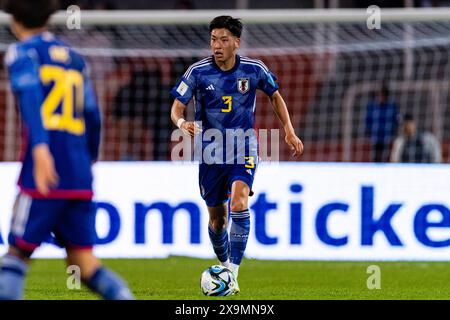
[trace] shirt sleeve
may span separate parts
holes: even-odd
[[[85,93],[84,102],[84,114],[86,130],[86,136],[88,147],[91,157],[91,161],[96,161],[98,157],[101,133],[101,118],[97,100],[93,88],[86,71],[83,72],[84,82],[84,95]]]
[[[44,94],[40,79],[39,70],[40,66],[37,57],[37,53],[32,49],[24,50],[12,45],[8,51],[5,58],[5,62],[8,70],[11,87],[17,99],[22,119],[28,132],[28,138],[31,148],[40,143],[48,143],[48,134],[43,125],[41,113],[41,107],[44,100]]]
[[[435,136],[430,133],[426,132],[423,137],[424,143],[424,144],[429,151],[429,152],[431,156],[431,162],[434,163],[441,163],[442,161],[442,156],[441,147],[439,142]]]
[[[196,74],[195,70],[190,71],[190,67],[177,83],[171,91],[171,95],[185,105],[187,105],[194,95],[196,88]]]
[[[265,67],[261,67],[260,70],[258,83],[257,88],[261,90],[267,95],[270,97],[276,92],[279,88],[278,84],[276,83],[277,77],[269,70]]]
[[[400,162],[401,158],[401,153],[403,152],[404,140],[402,137],[397,137],[394,141],[390,157],[390,162],[394,162],[396,163]]]

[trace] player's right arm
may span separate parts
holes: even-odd
[[[186,107],[182,102],[177,99],[175,99],[171,110],[171,118],[173,123],[178,127],[187,135],[193,136],[199,132],[200,132],[200,129],[196,123],[191,121],[186,121],[184,118],[184,114]]]
[[[171,90],[171,94],[175,99],[171,109],[171,119],[174,124],[179,128],[187,135],[193,136],[201,131],[197,124],[191,121],[186,121],[184,117],[184,113],[190,100],[191,100],[194,95],[196,87],[195,71],[189,72],[189,68],[184,76],[179,80],[175,87]]]
[[[40,84],[39,65],[36,59],[37,53],[31,49],[27,50],[19,50],[16,46],[12,46],[8,51],[5,60],[8,69],[12,89],[18,99],[18,103],[22,119],[28,133],[28,142],[32,152],[33,162],[33,172],[36,188],[41,194],[46,195],[49,193],[49,189],[58,183],[58,176],[55,168],[53,156],[51,154],[48,143],[48,134],[43,125],[41,114],[41,106],[44,100],[44,94]]]

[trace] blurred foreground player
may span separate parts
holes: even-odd
[[[285,133],[285,141],[298,157],[303,151],[303,144],[294,131],[285,102],[279,92],[275,77],[261,61],[237,55],[242,29],[241,21],[228,16],[219,16],[212,20],[209,27],[212,56],[191,65],[171,92],[175,99],[172,107],[171,116],[173,122],[186,133],[192,136],[202,134],[202,157],[199,169],[199,185],[202,197],[205,201],[209,212],[209,236],[215,252],[221,264],[229,268],[237,278],[239,266],[244,254],[250,230],[250,216],[247,198],[252,194],[252,186],[258,161],[258,139],[254,124],[254,115],[256,103],[256,89],[260,89],[269,97],[275,112],[282,123]],[[195,122],[185,121],[184,112],[189,102],[194,96],[195,102]],[[230,208],[232,221],[229,237],[227,232],[228,218],[228,197],[231,192]],[[238,138],[237,145],[226,143],[230,131],[235,133]],[[222,137],[213,140],[209,135],[220,132]],[[216,149],[216,154],[208,158],[210,149]],[[235,294],[240,290],[237,285]],[[201,128],[197,125],[201,122]]]
[[[9,238],[9,251],[0,261],[0,299],[23,299],[24,280],[33,251],[53,234],[59,244],[66,248],[68,265],[77,265],[81,272],[81,279],[90,289],[106,299],[133,299],[133,295],[120,277],[103,266],[93,254],[93,246],[96,240],[95,225],[95,206],[93,201],[91,164],[97,159],[100,136],[100,116],[93,90],[86,74],[86,65],[84,59],[46,30],[47,21],[57,7],[57,0],[10,0],[4,2],[4,10],[12,15],[11,28],[20,42],[10,47],[5,58],[12,88],[18,102],[23,125],[24,149],[19,183],[20,191],[15,203]]]

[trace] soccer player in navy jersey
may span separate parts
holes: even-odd
[[[254,115],[256,104],[256,90],[260,89],[269,97],[275,112],[282,123],[285,133],[285,141],[294,152],[294,157],[303,153],[303,144],[294,131],[285,102],[279,92],[275,75],[259,60],[238,56],[237,51],[240,45],[242,26],[241,20],[226,16],[220,16],[213,19],[209,26],[212,55],[190,66],[170,93],[175,97],[171,112],[171,117],[174,124],[191,136],[202,135],[202,156],[199,169],[199,185],[201,194],[206,203],[209,213],[209,235],[214,251],[222,265],[228,267],[237,278],[239,268],[246,246],[250,228],[250,217],[247,198],[252,194],[252,185],[258,161],[258,138],[254,128]],[[195,122],[184,120],[184,110],[193,97],[195,105]],[[238,140],[238,145],[225,144],[229,139],[227,134],[241,130],[235,137],[245,137]],[[232,221],[229,237],[227,232],[228,218],[228,199],[231,192],[230,213]],[[220,139],[212,133],[221,131],[225,137]],[[216,149],[216,154],[207,152],[212,149]],[[237,284],[235,294],[240,290]]]
[[[10,46],[5,58],[12,89],[17,100],[22,120],[24,141],[23,146],[22,168],[18,182],[20,190],[16,200],[8,239],[9,245],[7,254],[0,261],[0,299],[23,299],[24,281],[32,253],[42,242],[50,239],[52,232],[58,243],[66,249],[68,264],[80,267],[81,279],[90,289],[106,299],[133,299],[133,295],[120,277],[103,266],[93,254],[93,246],[96,240],[95,223],[96,209],[93,200],[91,165],[97,160],[101,129],[100,115],[93,89],[87,76],[86,63],[82,57],[47,31],[47,21],[58,5],[57,0],[7,0],[3,9],[12,15],[11,28],[19,42]]]

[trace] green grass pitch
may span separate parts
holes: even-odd
[[[171,257],[166,259],[106,259],[102,260],[105,265],[123,276],[138,299],[166,299],[170,300],[199,299],[273,299],[277,300],[336,299],[450,299],[450,263],[442,262],[355,262],[291,261],[268,261],[245,259],[240,267],[239,282],[241,293],[236,296],[221,298],[212,298],[202,295],[199,286],[200,273],[209,266],[217,263],[217,261],[182,257]],[[84,287],[80,290],[68,290],[66,284],[68,276],[63,260],[36,260],[33,263],[27,277],[25,299],[65,299],[70,300],[99,299]],[[367,280],[370,275],[366,272],[369,265],[378,265],[381,270],[381,289],[367,289]]]

